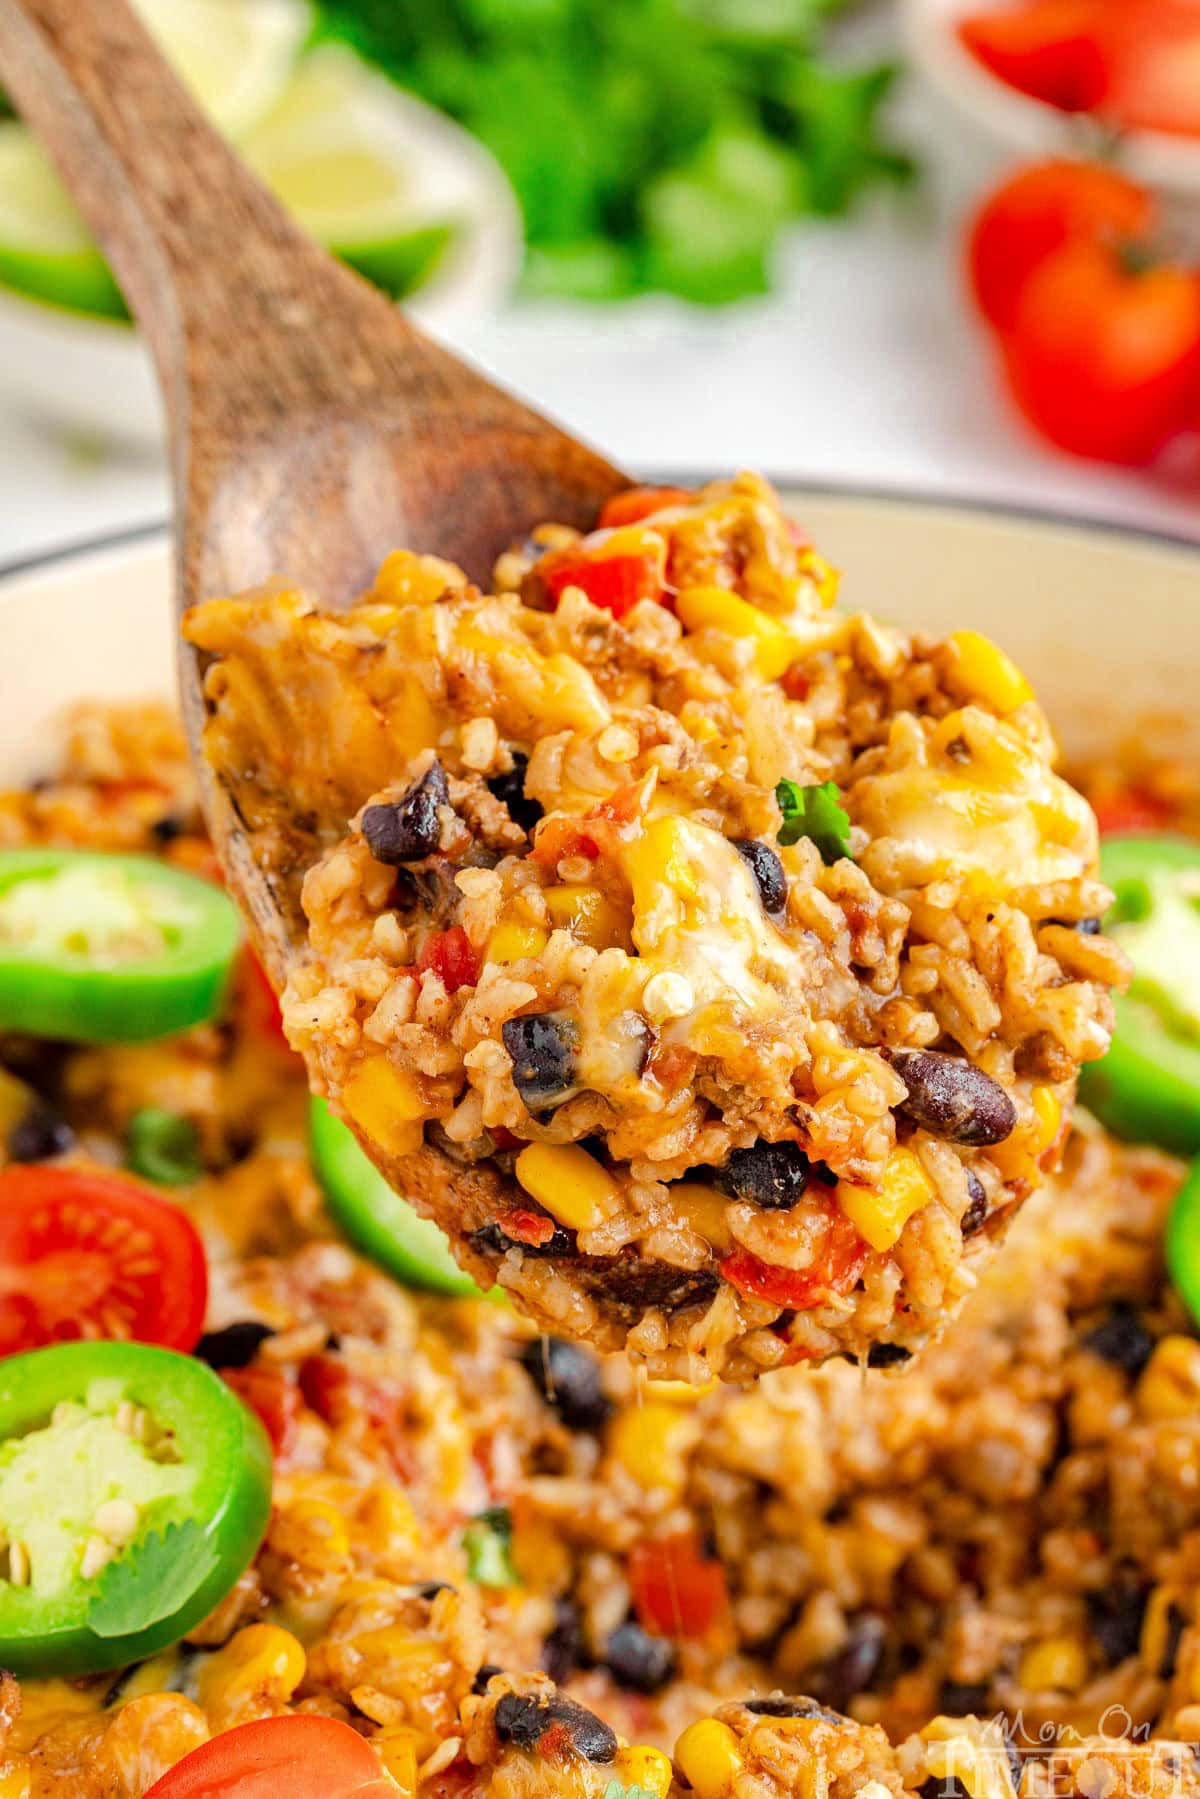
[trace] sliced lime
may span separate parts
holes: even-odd
[[[23,125],[11,121],[0,123],[0,280],[12,288],[75,310],[119,318],[126,316],[121,294],[68,196],[45,157]]]
[[[312,236],[397,298],[407,293],[427,277],[454,236],[463,200],[461,159],[430,136],[421,113],[348,49],[326,44],[307,55],[274,107],[241,142],[242,155]]]

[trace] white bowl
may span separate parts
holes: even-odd
[[[1021,93],[994,76],[969,53],[958,38],[956,26],[963,18],[984,9],[995,0],[902,0],[903,34],[909,58],[962,124],[979,136],[1021,157],[1095,153],[1112,137],[1088,118],[1069,114]],[[1119,164],[1126,173],[1150,186],[1181,195],[1200,193],[1200,140],[1163,132],[1139,130],[1121,134]]]
[[[23,410],[67,431],[143,449],[160,444],[163,413],[151,361],[134,328],[126,322],[86,316],[0,287],[0,387]],[[444,115],[413,96],[396,91],[388,97],[396,133],[418,144],[439,173],[441,187],[454,197],[453,209],[462,224],[429,280],[404,305],[409,317],[435,334],[452,332],[457,325],[493,312],[510,296],[519,275],[523,252],[523,227],[514,193],[498,163],[476,139]]]
[[[1200,668],[1200,549],[1171,540],[1040,518],[919,501],[803,491],[786,494],[789,507],[846,575],[846,604],[871,607],[887,618],[943,632],[968,623],[992,634],[1013,653],[1036,687],[1069,755],[1103,751],[1136,729],[1181,753],[1200,756],[1200,722],[1192,698]],[[56,722],[67,704],[85,695],[111,700],[170,695],[174,687],[170,549],[166,533],[153,532],[53,558],[0,577],[0,655],[5,703],[0,709],[0,779],[25,779],[46,771],[54,760]]]

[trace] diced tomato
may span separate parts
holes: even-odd
[[[505,1126],[489,1126],[491,1136],[496,1149],[505,1150],[517,1148],[523,1140]]]
[[[207,1265],[201,1240],[184,1210],[135,1181],[116,1174],[17,1163],[0,1172],[0,1356],[78,1338],[129,1339],[190,1352],[200,1339],[207,1299]]]
[[[417,966],[422,972],[431,971],[440,977],[448,994],[453,994],[463,987],[473,985],[478,981],[480,966],[479,959],[463,927],[455,925],[442,932],[431,935],[426,941],[420,953]]]
[[[686,1532],[664,1538],[647,1540],[636,1545],[630,1555],[627,1569],[635,1610],[642,1627],[655,1635],[696,1639],[704,1636],[728,1611],[729,1595],[723,1567],[718,1561],[704,1556],[695,1534]]]
[[[601,511],[598,522],[600,528],[622,527],[639,523],[656,512],[689,504],[695,496],[688,490],[670,486],[635,486],[624,490],[606,501]]]
[[[648,530],[631,527],[596,532],[571,548],[549,554],[537,566],[537,574],[548,596],[556,603],[569,586],[579,587],[592,603],[620,619],[642,600],[661,602],[664,596],[666,549],[664,540]]]
[[[309,1407],[328,1424],[337,1425],[359,1419],[365,1420],[384,1448],[400,1477],[410,1482],[417,1471],[407,1432],[407,1400],[405,1392],[394,1383],[368,1378],[351,1369],[340,1356],[323,1352],[304,1360],[298,1374],[299,1389]]]
[[[374,1750],[351,1726],[337,1719],[313,1713],[297,1713],[251,1721],[223,1731],[184,1757],[147,1792],[146,1799],[280,1799],[376,1799],[394,1799],[398,1788],[386,1775]]]
[[[515,1241],[532,1246],[541,1246],[551,1241],[555,1232],[554,1222],[548,1215],[521,1208],[517,1208],[503,1214],[496,1221],[504,1235]]]
[[[256,1414],[266,1430],[277,1456],[286,1458],[294,1446],[298,1421],[302,1407],[301,1393],[281,1371],[265,1367],[248,1367],[241,1369],[220,1370],[223,1379]]]
[[[238,978],[238,995],[245,1019],[259,1037],[291,1053],[283,1028],[281,1011],[276,993],[260,961],[252,950],[248,949],[244,952]]]
[[[995,8],[964,19],[958,27],[961,43],[986,68],[1007,85],[1059,109],[1072,112],[1092,111],[1103,103],[1108,90],[1110,59],[1108,40],[1115,14],[1109,0],[1029,0],[1028,4]]]
[[[594,837],[583,828],[582,821],[555,814],[546,818],[537,826],[531,855],[534,860],[552,868],[564,857],[580,855],[594,861],[600,854],[600,848]]]
[[[1097,800],[1093,803],[1101,836],[1160,830],[1170,822],[1171,809],[1165,802],[1137,787],[1129,787]]]
[[[746,1297],[793,1310],[807,1310],[851,1289],[860,1276],[867,1260],[868,1247],[833,1201],[825,1206],[825,1249],[818,1262],[800,1271],[768,1264],[741,1248],[724,1260],[721,1271],[725,1279]]]

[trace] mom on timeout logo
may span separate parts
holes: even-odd
[[[1200,1743],[1151,1736],[1150,1723],[1134,1719],[1125,1707],[1114,1703],[1099,1716],[1094,1729],[1084,1732],[1066,1723],[1028,1721],[1020,1710],[987,1718],[936,1718],[919,1734],[924,1744],[924,1777],[916,1780],[925,1799],[1028,1799],[1200,1799]]]

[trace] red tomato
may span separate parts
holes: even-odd
[[[1151,129],[1175,134],[1200,135],[1200,14],[1193,0],[1122,0],[1119,33],[1112,57],[1104,112],[1125,129]]]
[[[1171,808],[1163,801],[1137,787],[1130,787],[1094,801],[1094,809],[1101,836],[1163,830],[1170,820]]]
[[[226,1383],[259,1418],[267,1432],[277,1456],[286,1458],[294,1444],[302,1402],[299,1390],[277,1369],[253,1367],[219,1370]]]
[[[1014,397],[1030,423],[1049,441],[1077,455],[1129,465],[1145,463],[1182,427],[1191,422],[1200,385],[1200,280],[1190,271],[1166,265],[1139,271],[1130,268],[1117,251],[1105,245],[1080,243],[1064,247],[1033,271],[1019,300],[1013,328],[1004,341],[1007,372]]]
[[[479,959],[464,929],[455,925],[442,932],[434,934],[427,938],[419,956],[417,966],[422,971],[432,971],[440,977],[448,994],[453,994],[463,987],[476,984],[480,970]]]
[[[569,549],[550,554],[539,564],[537,572],[548,595],[556,604],[569,586],[580,587],[592,603],[620,619],[642,600],[663,601],[667,545],[652,532],[631,527],[597,532]]]
[[[131,1339],[191,1352],[202,1333],[207,1296],[207,1268],[201,1240],[183,1209],[122,1176],[80,1170],[16,1165],[0,1172],[0,1354],[10,1354],[55,1342],[84,1338]]]
[[[695,496],[687,490],[676,487],[633,486],[611,497],[603,506],[597,523],[601,529],[636,524],[659,511],[689,504]]]
[[[264,1719],[236,1726],[192,1751],[149,1790],[145,1799],[284,1799],[379,1799],[395,1799],[395,1785],[388,1780],[374,1751],[347,1723],[315,1714],[302,1713]]]
[[[993,325],[1003,330],[1012,326],[1020,297],[1032,271],[1068,242],[1091,239],[1119,245],[1146,238],[1154,222],[1155,205],[1147,191],[1105,166],[1053,159],[1022,170],[993,193],[977,215],[968,241],[968,267],[972,291],[982,312]]]
[[[722,1275],[744,1296],[794,1310],[807,1310],[851,1289],[861,1274],[869,1252],[865,1243],[833,1200],[825,1203],[825,1248],[820,1262],[803,1270],[793,1270],[765,1263],[747,1251],[738,1249],[722,1263]]]
[[[1100,106],[1107,94],[1111,55],[1108,43],[1115,16],[1109,0],[1029,0],[1028,4],[991,10],[967,18],[957,27],[962,44],[987,70],[1011,87],[1064,111],[1088,111]]]
[[[729,1597],[724,1571],[719,1561],[705,1558],[694,1535],[687,1532],[665,1538],[645,1541],[636,1545],[629,1556],[628,1571],[634,1606],[643,1629],[662,1636],[700,1638],[728,1611]]]

